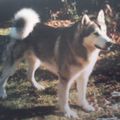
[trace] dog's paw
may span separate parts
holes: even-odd
[[[36,89],[40,91],[45,90],[45,87],[41,85],[37,85],[39,86],[36,86]]]
[[[7,98],[6,90],[2,88],[0,88],[0,98],[4,99]]]
[[[82,105],[80,105],[83,109],[84,110],[87,112],[91,112],[95,111],[95,108],[87,102],[83,103]]]
[[[37,83],[33,84],[33,85],[36,89],[40,91],[45,90],[45,87]]]
[[[95,108],[91,105],[87,104],[89,105],[85,105],[81,107],[87,112],[94,112],[95,110]]]
[[[70,109],[66,111],[65,112],[65,117],[77,119],[79,118],[77,114],[77,113]]]
[[[65,106],[60,106],[60,111],[66,116],[64,117],[77,119],[79,118],[76,112],[72,110],[71,109],[69,106],[70,105],[63,105]]]

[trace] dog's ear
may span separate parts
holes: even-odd
[[[105,18],[104,11],[102,10],[100,10],[97,17],[97,22],[100,24],[105,24]]]
[[[104,11],[102,10],[100,10],[97,17],[97,21],[100,26],[102,31],[105,33],[107,32],[107,26],[106,28],[105,18]]]
[[[86,25],[89,24],[91,20],[90,19],[88,16],[88,15],[85,14],[82,18],[81,23],[82,25]]]

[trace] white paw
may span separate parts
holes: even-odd
[[[78,119],[78,117],[77,113],[70,109],[71,108],[67,105],[66,105],[60,110],[64,113],[65,117]]]
[[[0,88],[0,98],[4,99],[7,98],[6,90],[4,88]]]
[[[86,102],[81,105],[80,106],[87,112],[91,112],[95,111],[95,108],[87,102]]]
[[[77,118],[79,118],[76,112],[75,112],[70,109],[66,111],[65,112],[65,116],[69,118],[79,119]]]
[[[95,108],[91,105],[86,105],[82,106],[85,111],[90,112],[96,111],[95,110]]]
[[[41,85],[37,85],[39,86],[36,86],[37,90],[41,91],[46,89],[45,88],[45,87]]]
[[[45,90],[45,87],[37,83],[35,84],[32,85],[36,88],[36,89],[40,91]]]

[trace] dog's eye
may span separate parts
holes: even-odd
[[[97,32],[94,33],[95,36],[99,36],[99,33]]]

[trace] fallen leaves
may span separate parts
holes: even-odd
[[[67,27],[73,24],[73,23],[75,23],[70,20],[53,20],[46,23],[48,25],[56,28],[61,27]]]

